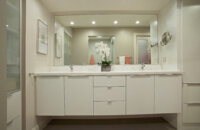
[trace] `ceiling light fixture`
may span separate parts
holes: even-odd
[[[141,21],[136,21],[136,24],[139,24],[140,22]]]
[[[96,22],[94,21],[92,21],[92,24],[96,24]]]
[[[69,23],[72,25],[74,25],[74,22],[72,21]]]
[[[114,24],[118,24],[118,21],[116,20],[115,19]]]

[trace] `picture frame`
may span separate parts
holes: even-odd
[[[61,58],[62,56],[62,38],[57,32],[55,35],[55,55],[57,58]]]
[[[37,24],[38,24],[38,28],[37,41],[37,52],[41,54],[47,55],[48,53],[48,25],[44,22],[42,20],[38,19]]]

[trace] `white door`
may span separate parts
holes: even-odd
[[[154,113],[154,76],[152,75],[146,76],[127,76],[127,113],[128,115],[143,114],[150,114]]]
[[[155,113],[180,113],[181,111],[181,102],[182,84],[182,80],[181,76],[177,75],[172,76],[162,75],[158,75],[160,76],[155,76]]]
[[[41,115],[56,116],[64,115],[64,81],[63,77],[38,77],[36,80],[36,107],[37,115]]]
[[[90,76],[75,76],[73,77],[66,77],[65,80],[65,115],[93,115],[93,78]]]
[[[138,65],[139,64],[151,64],[151,52],[150,41],[150,37],[145,37],[139,36],[141,37],[137,37],[137,41],[136,46],[137,50],[136,48],[137,53],[137,57],[136,57]]]

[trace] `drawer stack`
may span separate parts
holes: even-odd
[[[94,79],[94,115],[125,115],[125,94],[126,89],[125,76],[95,76]]]
[[[183,104],[184,102],[183,107],[183,123],[200,123],[200,84],[185,84],[183,90]]]

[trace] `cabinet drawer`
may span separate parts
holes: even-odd
[[[110,101],[106,102],[94,102],[94,115],[125,115],[125,102],[120,101],[116,102],[118,101],[114,102],[116,101]]]
[[[184,103],[199,102],[200,102],[200,85],[184,85],[183,92]]]
[[[95,87],[94,90],[94,101],[108,101],[112,100],[119,101],[124,101],[125,99],[125,87]]]
[[[155,113],[181,113],[181,107],[182,101],[181,103],[182,94],[181,96],[182,90],[182,77],[179,75],[174,75],[168,76],[162,75],[158,75],[156,76],[155,77]]]
[[[94,79],[94,86],[125,86],[125,76],[95,76]]]
[[[191,105],[187,104],[184,104],[183,107],[183,122],[186,123],[200,123],[200,105],[194,105],[196,104]]]

